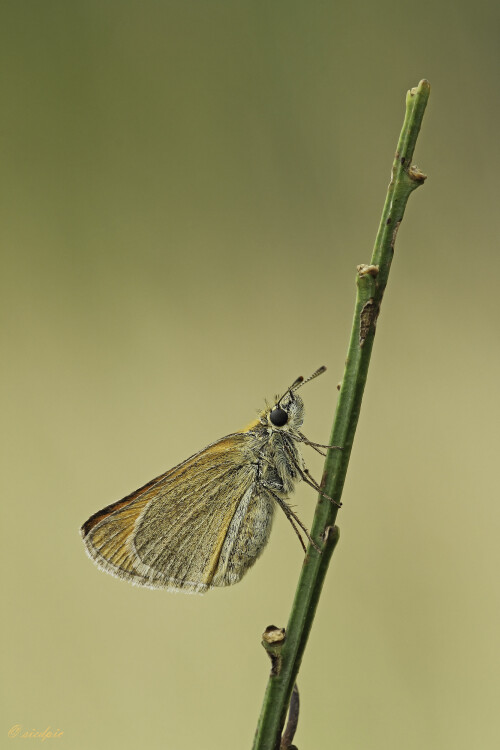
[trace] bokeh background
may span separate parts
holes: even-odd
[[[85,556],[78,528],[91,513],[126,494],[213,440],[248,423],[265,399],[325,363],[329,373],[305,388],[307,436],[322,443],[328,437],[353,314],[355,265],[369,261],[409,88],[428,77],[433,90],[414,158],[429,180],[410,198],[384,303],[339,522],[341,536],[298,681],[303,703],[296,743],[301,748],[492,750],[499,747],[500,509],[498,486],[498,235],[499,8],[497,2],[277,2],[106,0],[2,2],[0,24],[1,115],[2,387],[3,524],[2,747],[16,747],[9,728],[63,730],[50,744],[75,750],[142,747],[174,750],[250,748],[270,667],[259,638],[267,624],[285,626],[303,556],[294,534],[280,512],[264,556],[239,585],[201,597],[138,589],[99,572]],[[302,485],[295,495],[297,513],[310,525],[315,494]],[[319,477],[322,458],[312,453],[308,464]]]

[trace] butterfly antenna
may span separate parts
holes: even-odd
[[[318,376],[326,371],[326,366],[322,366],[317,369],[314,373],[305,379],[301,376],[293,383],[289,390],[296,390],[300,387],[309,382]]]
[[[326,366],[320,366],[313,374],[306,378],[299,376],[278,400],[276,405],[278,406],[284,397],[288,393],[296,390],[303,385],[308,382],[315,378],[326,371]]]

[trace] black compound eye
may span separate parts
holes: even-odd
[[[283,409],[279,407],[275,407],[270,413],[269,419],[273,425],[279,427],[283,426],[287,423],[288,419],[288,413]]]

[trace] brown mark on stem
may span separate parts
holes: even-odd
[[[361,311],[360,318],[359,341],[360,347],[362,347],[370,331],[375,328],[380,308],[380,305],[371,298],[366,302]]]
[[[394,248],[397,236],[398,231],[401,223],[401,220],[399,220],[395,223],[394,228],[392,233],[391,244],[390,242],[391,249],[394,253]]]

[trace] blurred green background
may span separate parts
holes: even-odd
[[[150,748],[225,750],[250,747],[270,666],[259,639],[267,624],[285,626],[303,553],[283,514],[278,514],[267,551],[239,585],[201,597],[138,589],[99,572],[85,556],[78,526],[90,515],[217,438],[247,424],[268,397],[325,363],[329,373],[303,389],[307,410],[304,430],[313,441],[327,441],[350,330],[356,264],[369,261],[409,88],[428,77],[433,89],[414,160],[430,177],[409,202],[379,323],[369,379],[339,519],[341,536],[299,677],[302,707],[296,742],[300,748],[487,750],[499,747],[500,513],[498,486],[499,369],[497,280],[498,234],[499,7],[495,2],[203,2],[6,0],[0,16],[3,363],[2,452],[5,463],[2,544],[4,582],[2,748],[22,742],[7,736],[10,726],[64,731],[51,745],[78,750]],[[316,503],[313,491],[302,485],[294,496],[297,511],[309,526]],[[305,455],[316,477],[321,474],[321,456]]]

